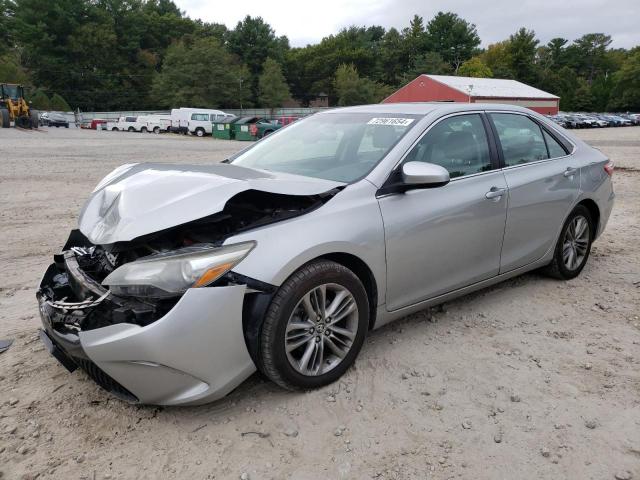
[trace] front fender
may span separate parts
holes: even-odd
[[[240,264],[233,268],[235,272],[273,285],[279,286],[293,273],[304,264],[316,258],[333,253],[346,253],[359,258],[369,267],[376,281],[380,304],[385,303],[384,295],[386,291],[386,273],[384,228],[373,185],[365,181],[361,181],[346,188],[320,208],[302,216],[237,235],[226,240],[225,245],[250,240],[258,242],[255,248]]]

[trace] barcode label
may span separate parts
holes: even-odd
[[[370,125],[379,125],[400,126],[408,126],[415,120],[410,118],[374,118],[367,122]]]

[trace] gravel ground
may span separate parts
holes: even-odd
[[[201,407],[166,408],[130,406],[103,392],[82,373],[68,374],[42,347],[36,335],[39,322],[34,290],[51,256],[66,239],[84,199],[103,175],[124,162],[151,161],[193,163],[221,160],[241,147],[242,143],[182,137],[56,129],[32,132],[0,130],[0,317],[0,338],[16,338],[13,346],[0,356],[0,478],[134,479],[178,478],[201,479],[339,479],[377,478],[382,479],[640,479],[640,127],[579,131],[579,135],[616,161],[615,186],[618,199],[607,230],[595,245],[589,262],[579,279],[562,283],[531,273],[397,322],[370,334],[355,366],[340,381],[321,390],[303,393],[286,392],[255,375],[224,400]]]

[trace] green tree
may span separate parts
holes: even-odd
[[[581,111],[593,111],[594,101],[589,84],[585,79],[579,77],[578,80],[572,107],[576,110]]]
[[[463,62],[471,58],[480,44],[480,39],[477,33],[476,26],[459,17],[457,14],[450,12],[445,13],[440,12],[427,24],[426,31],[426,36],[429,48],[441,55],[444,60],[450,64],[455,73],[457,72]]]
[[[351,27],[343,29],[335,35],[331,35],[323,39],[319,44],[311,45],[301,49],[293,49],[287,53],[286,59],[285,74],[292,88],[294,96],[306,102],[320,92],[328,93],[332,100],[336,98],[334,76],[338,67],[343,64],[352,64],[361,75],[374,80],[384,81],[386,73],[381,65],[381,48],[385,35],[383,27],[371,26],[373,27]]]
[[[338,98],[338,105],[344,106],[374,103],[378,102],[390,93],[389,88],[379,84],[367,78],[360,77],[356,68],[352,65],[340,65],[337,69],[334,82],[335,86],[336,94]]]
[[[418,56],[415,60],[413,68],[409,69],[402,77],[404,83],[412,80],[422,74],[446,75],[452,73],[451,67],[437,52],[428,52]]]
[[[41,90],[36,90],[34,94],[31,97],[31,105],[34,109],[46,111],[51,110],[51,103],[49,97]]]
[[[409,25],[410,26],[402,30],[402,39],[401,48],[399,52],[404,61],[407,68],[415,68],[417,58],[422,54],[427,51],[427,38],[423,18],[415,14]]]
[[[567,62],[566,55],[566,46],[569,40],[559,37],[557,37],[550,40],[547,44],[547,48],[549,53],[550,61],[551,65],[555,67],[560,67],[565,66]]]
[[[407,69],[408,61],[405,55],[403,57],[404,42],[403,37],[397,29],[391,28],[385,34],[381,40],[380,45],[380,55],[378,59],[379,66],[382,72],[381,80],[385,83],[391,85],[398,85],[401,81],[402,76]]]
[[[54,111],[67,112],[72,111],[72,109],[65,99],[61,95],[54,93],[50,101],[50,110]]]
[[[491,45],[480,55],[480,59],[490,68],[495,78],[514,78],[514,73],[512,69],[512,58],[510,50],[510,42],[506,40]]]
[[[589,85],[591,85],[597,74],[606,69],[607,65],[606,58],[606,51],[612,41],[610,36],[602,33],[591,33],[584,35],[574,42],[574,46],[578,62],[577,66],[580,73],[585,76]]]
[[[229,51],[237,56],[248,68],[252,76],[251,85],[253,100],[257,102],[259,93],[258,78],[262,71],[263,65],[267,58],[272,58],[280,63],[284,62],[286,52],[289,48],[289,43],[287,37],[276,37],[274,30],[260,17],[246,16],[243,21],[238,22],[234,30],[227,33],[227,47]]]
[[[614,74],[614,86],[610,96],[608,109],[621,111],[625,110],[630,111],[640,111],[640,47],[635,47],[630,53],[628,57],[618,72]]]
[[[262,68],[263,72],[259,79],[259,90],[260,94],[259,98],[262,105],[271,108],[281,107],[284,101],[290,98],[290,92],[281,68],[280,64],[271,58],[267,58]]]
[[[21,64],[17,52],[14,51],[10,51],[0,56],[0,82],[9,83],[16,83],[25,85],[29,85],[31,81],[30,77]]]
[[[238,107],[243,100],[242,96],[243,92],[241,81],[244,72],[237,58],[227,52],[214,37],[205,37],[193,40],[188,46],[185,42],[178,42],[169,47],[164,63],[160,72],[154,79],[152,93],[157,105],[168,108],[178,106],[203,107]]]
[[[490,78],[494,75],[492,71],[479,57],[475,56],[465,62],[464,62],[458,71],[458,75],[463,76],[469,77],[486,78]]]
[[[12,45],[11,28],[11,20],[13,13],[13,4],[8,0],[0,0],[0,57],[10,49]]]
[[[535,37],[535,32],[521,27],[516,33],[510,36],[509,43],[507,49],[510,56],[510,67],[516,79],[525,83],[534,84],[538,78],[535,63],[537,47],[539,42]]]

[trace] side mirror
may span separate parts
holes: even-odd
[[[441,166],[429,163],[414,161],[405,163],[402,167],[402,179],[406,189],[417,188],[433,188],[446,185],[450,180],[449,172]]]

